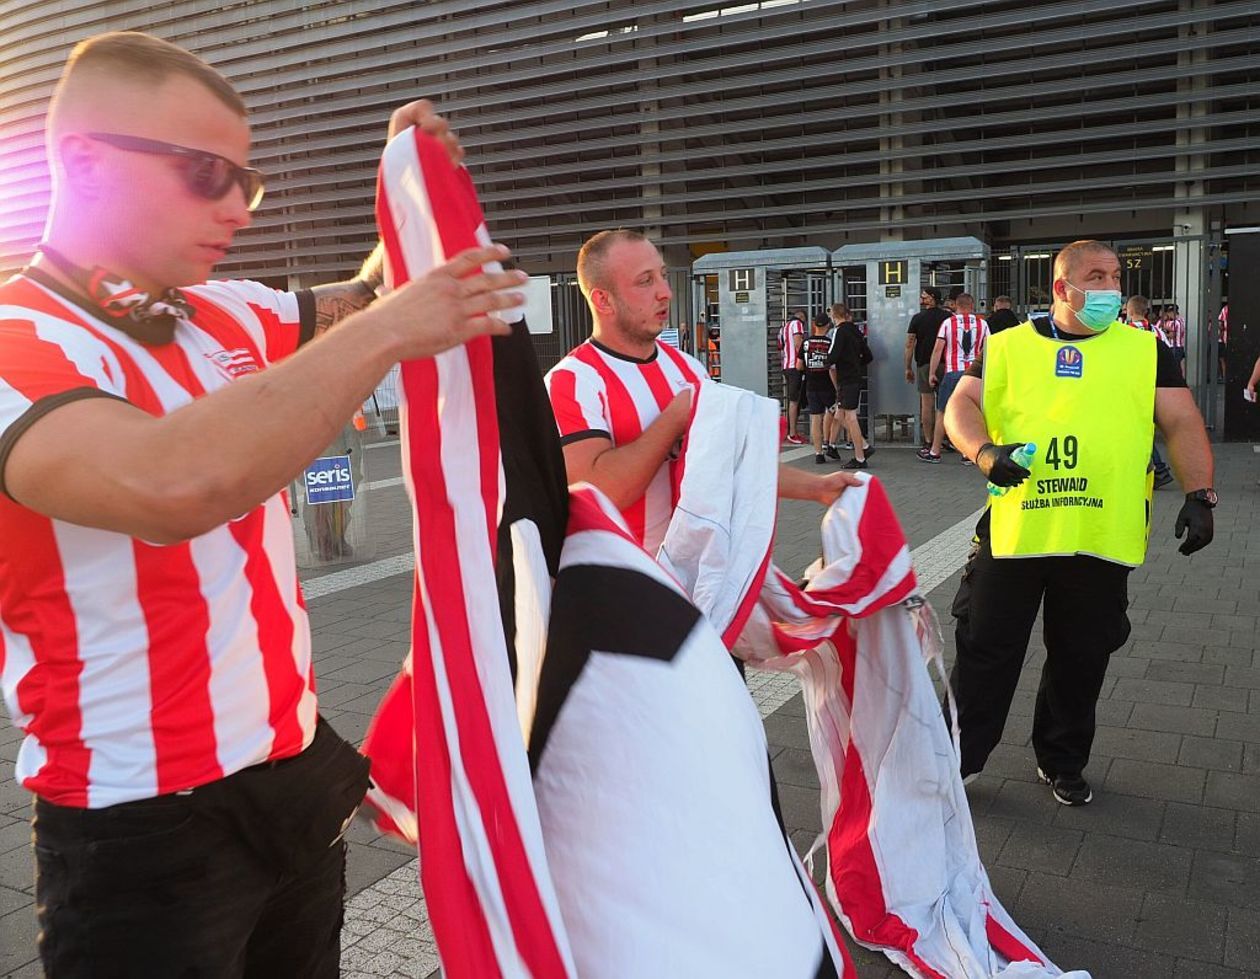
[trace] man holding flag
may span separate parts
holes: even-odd
[[[263,177],[246,165],[251,141],[244,103],[226,80],[200,59],[150,35],[122,31],[87,40],[72,53],[50,107],[46,140],[55,187],[44,241],[29,266],[0,289],[0,662],[9,712],[26,734],[16,764],[18,781],[33,794],[41,957],[48,975],[337,975],[345,861],[342,832],[366,789],[366,762],[318,718],[308,622],[297,584],[285,488],[343,427],[391,366],[507,329],[490,313],[519,303],[523,273],[478,271],[508,251],[492,245],[466,251],[371,307],[379,257],[355,280],[292,295],[247,282],[205,282],[263,196]],[[454,159],[462,151],[427,102],[415,102],[394,113],[389,133],[414,125],[442,139]]]

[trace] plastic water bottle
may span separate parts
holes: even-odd
[[[1011,452],[1012,461],[1024,468],[1028,469],[1037,449],[1036,444],[1029,442]],[[998,486],[991,482],[987,482],[987,491],[991,497],[1004,497],[1012,488],[1008,486]]]

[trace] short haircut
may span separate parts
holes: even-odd
[[[974,309],[975,305],[974,297],[970,294],[963,292],[953,297],[956,305],[965,307],[970,309]]]
[[[837,302],[832,304],[830,307],[830,312],[838,318],[849,313],[848,308],[844,303]]]
[[[830,326],[830,321],[826,314],[820,313],[814,316],[812,320],[812,324],[814,328],[825,329]]]
[[[1116,256],[1115,250],[1100,241],[1087,239],[1076,241],[1064,247],[1055,257],[1053,267],[1053,275],[1055,280],[1068,278],[1079,262],[1087,256],[1093,254],[1103,253]]]
[[[1000,295],[994,299],[994,308],[1001,304],[1012,305],[1012,300],[1010,296],[1004,295]]]
[[[584,243],[579,251],[577,258],[576,271],[579,285],[583,294],[589,298],[592,290],[598,288],[608,288],[607,265],[607,255],[618,242],[648,242],[648,238],[640,232],[632,229],[612,229],[599,232]]]
[[[802,322],[806,319],[807,313],[803,308],[798,308],[791,310],[790,315],[794,318],[801,320]]]
[[[1149,301],[1146,297],[1139,295],[1133,295],[1127,300],[1126,308],[1130,311],[1131,315],[1145,317],[1150,309],[1150,305]]]
[[[114,31],[95,36],[77,44],[71,52],[53,95],[50,115],[55,116],[58,104],[78,77],[97,74],[119,79],[141,82],[156,86],[174,75],[182,75],[201,84],[225,105],[243,118],[248,114],[244,101],[222,74],[195,55],[171,43],[146,33],[131,31]]]
[[[922,293],[931,296],[938,305],[941,303],[941,294],[939,289],[932,286],[923,288]]]

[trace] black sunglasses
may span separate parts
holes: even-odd
[[[264,179],[262,174],[254,168],[242,167],[219,155],[168,143],[130,135],[92,132],[85,135],[123,150],[176,157],[184,161],[183,174],[187,188],[196,195],[209,200],[221,200],[235,184],[242,189],[247,210],[254,211],[264,196]]]

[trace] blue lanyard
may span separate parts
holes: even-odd
[[[1050,326],[1054,339],[1059,340],[1063,339],[1060,335],[1053,318],[1052,314],[1047,314],[1047,320]]]

